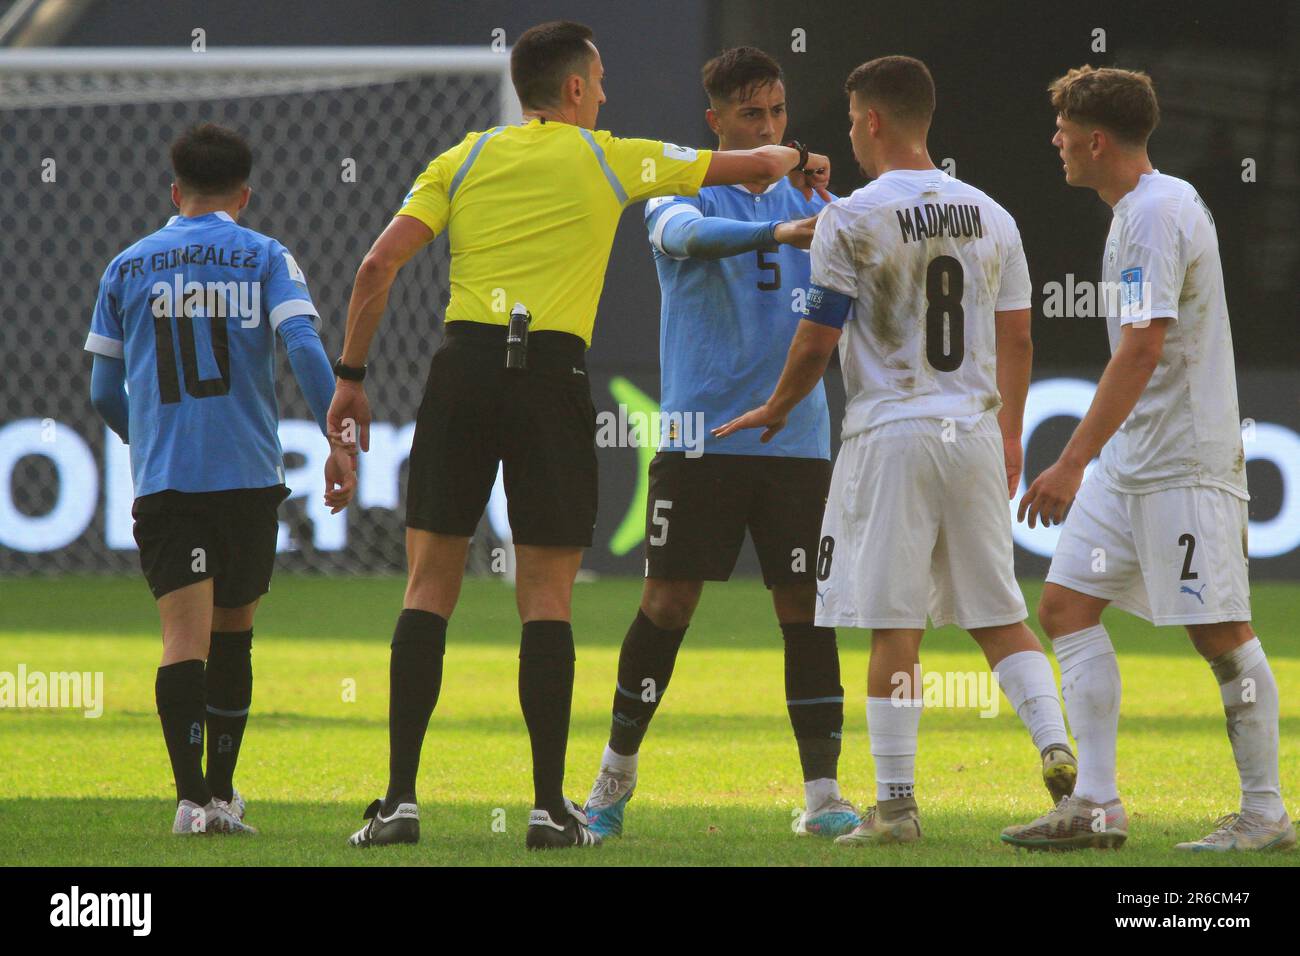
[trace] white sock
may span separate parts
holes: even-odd
[[[871,751],[875,765],[878,801],[914,796],[915,757],[922,706],[920,699],[903,701],[890,698],[869,697],[867,701],[867,718]]]
[[[1052,669],[1046,655],[1040,651],[1027,650],[1009,655],[992,668],[1001,688],[1031,735],[1034,744],[1040,754],[1050,745],[1069,745],[1061,706]]]
[[[1281,796],[1278,756],[1279,748],[1279,695],[1277,686],[1258,636],[1209,663],[1219,684],[1227,721],[1228,734],[1241,782],[1241,811],[1262,817],[1271,822],[1279,819],[1285,811]]]
[[[832,799],[839,799],[841,796],[837,781],[832,778],[819,778],[804,782],[806,809],[811,812],[816,810]]]
[[[636,773],[638,760],[638,754],[622,755],[615,752],[607,745],[602,756],[601,766],[622,773]]]
[[[1116,779],[1116,753],[1121,694],[1121,681],[1114,649],[1103,625],[1099,625],[1060,637],[1053,642],[1062,677],[1062,693],[1071,728],[1078,745],[1078,775],[1073,795],[1097,803],[1106,803],[1118,798]]]

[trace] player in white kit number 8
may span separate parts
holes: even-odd
[[[848,401],[819,545],[817,625],[873,629],[866,712],[877,779],[877,805],[868,810],[860,827],[836,841],[856,846],[914,841],[920,838],[913,769],[921,707],[919,647],[928,616],[936,627],[955,621],[975,638],[1042,757],[1044,781],[1056,801],[1072,792],[1075,770],[1053,675],[1040,643],[1024,623],[1028,613],[1014,575],[1009,499],[1018,483],[1022,458],[1021,425],[1032,360],[1029,275],[1015,220],[990,197],[935,168],[925,144],[935,102],[933,81],[923,62],[892,55],[862,64],[848,78],[853,155],[873,182],[822,210],[812,239],[809,307],[792,343],[781,378],[768,402],[715,431],[720,437],[742,428],[765,427],[764,441],[784,426],[787,414],[819,381],[837,344]]]

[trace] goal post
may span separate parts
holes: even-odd
[[[0,574],[138,571],[130,520],[131,487],[126,448],[106,429],[88,402],[90,356],[82,350],[100,277],[111,258],[136,239],[161,227],[171,214],[169,144],[187,125],[208,120],[239,129],[253,146],[252,200],[240,222],[283,241],[303,268],[318,308],[327,351],[339,350],[355,268],[428,161],[472,132],[522,118],[509,78],[509,53],[476,47],[264,48],[196,51],[151,48],[29,49],[0,52],[0,163],[8,196],[0,208],[0,257],[8,273],[0,286],[0,347],[11,363],[0,379]],[[375,420],[371,452],[361,457],[358,496],[347,512],[331,517],[321,502],[324,446],[281,349],[277,361],[282,440],[293,498],[282,508],[280,568],[378,574],[404,570],[402,480],[413,422],[449,292],[447,245],[437,242],[399,276],[371,360],[376,373],[367,384]]]
[[[230,80],[234,90],[256,88],[243,82],[247,77],[293,77],[320,82],[331,77],[342,83],[355,84],[358,80],[440,75],[480,76],[486,78],[496,92],[497,122],[510,123],[521,119],[521,110],[510,83],[509,52],[477,47],[439,46],[406,47],[277,47],[227,48],[202,52],[144,47],[15,49],[0,52],[0,82],[7,97],[0,108],[10,109],[24,105],[60,102],[51,95],[61,80],[70,87],[86,76],[154,77],[165,82],[167,77],[212,75]],[[104,97],[84,96],[65,100],[68,104],[102,102]],[[165,84],[154,82],[148,95],[165,95]],[[184,87],[172,90],[173,97],[184,97]]]

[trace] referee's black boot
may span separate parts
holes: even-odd
[[[562,823],[557,823],[547,810],[534,808],[531,812],[526,837],[526,847],[530,850],[553,849],[600,845],[602,839],[590,829],[586,816],[578,806],[566,798],[565,803],[566,812]]]
[[[386,816],[382,813],[382,800],[374,800],[363,814],[368,823],[348,839],[351,846],[366,847],[399,844],[416,844],[419,839],[419,817],[417,804],[411,803],[400,803],[392,813]]]

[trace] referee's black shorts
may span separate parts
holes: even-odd
[[[406,526],[447,535],[472,536],[489,498],[501,462],[513,543],[527,545],[590,547],[597,510],[597,466],[595,448],[595,415],[585,363],[585,345],[579,337],[564,332],[540,331],[529,334],[526,371],[505,369],[506,327],[463,321],[447,323],[445,340],[433,358],[425,393],[418,413],[409,463]]]

